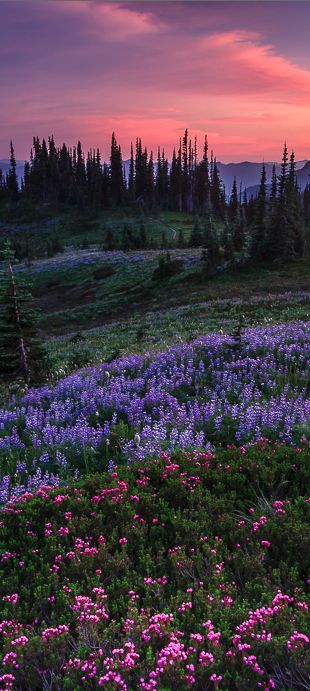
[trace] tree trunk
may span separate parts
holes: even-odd
[[[29,384],[30,378],[30,373],[27,352],[25,346],[22,327],[21,324],[19,308],[18,303],[16,286],[14,274],[12,265],[10,261],[8,265],[10,274],[13,296],[15,313],[16,323],[18,331],[19,337],[19,345],[21,364],[23,375],[27,384]]]

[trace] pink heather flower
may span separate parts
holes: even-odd
[[[1,676],[0,677],[0,683],[3,684],[2,689],[2,691],[10,691],[12,688],[13,690],[13,684],[15,681],[15,676],[11,674],[5,674]]]
[[[128,542],[127,538],[124,537],[119,539],[119,544],[126,544]]]
[[[2,663],[3,666],[8,665],[14,666],[14,667],[18,668],[19,666],[17,663],[17,655],[15,652],[9,651],[11,652],[6,653],[3,658]]]
[[[13,593],[13,594],[5,596],[3,596],[2,600],[5,601],[11,602],[12,604],[16,604],[19,598],[19,596],[17,593]]]
[[[297,602],[297,606],[301,609],[303,609],[307,611],[308,611],[308,605],[306,603],[299,601],[301,602]]]
[[[271,543],[267,540],[262,540],[261,542],[261,546],[266,548],[270,548],[271,547]]]
[[[299,632],[295,630],[293,634],[289,639],[287,642],[287,646],[288,650],[293,651],[297,649],[302,648],[307,645],[310,641],[307,635],[300,633]]]
[[[207,666],[211,665],[214,661],[214,656],[210,653],[205,651],[201,651],[198,661],[202,666]]]
[[[59,625],[56,627],[52,628],[48,628],[42,631],[42,638],[44,642],[46,642],[51,638],[56,638],[69,632],[69,627],[65,625]]]
[[[11,646],[24,646],[28,643],[29,639],[25,636],[23,635],[18,638],[12,641],[11,642]]]

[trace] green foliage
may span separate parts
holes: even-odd
[[[158,688],[162,691],[177,688],[183,691],[188,688],[186,664],[192,664],[193,689],[211,688],[210,675],[221,675],[223,688],[232,691],[255,688],[258,679],[266,684],[271,680],[280,688],[299,689],[297,679],[306,678],[309,672],[307,657],[307,542],[309,537],[308,506],[306,498],[309,445],[294,448],[262,440],[252,447],[239,449],[234,447],[218,452],[175,452],[171,458],[164,453],[155,461],[128,469],[119,468],[52,491],[45,489],[12,504],[9,511],[3,513],[1,529],[1,577],[2,618],[7,635],[1,637],[2,673],[13,674],[16,687],[31,691],[51,679],[52,687],[73,691],[82,685],[87,689],[97,688],[99,678],[106,673],[105,658],[130,689],[140,689],[140,677],[147,678],[171,639],[180,641],[187,654],[184,664],[178,654],[158,677]],[[130,643],[138,655],[131,665],[122,665],[122,654],[114,652]],[[86,598],[89,613],[100,612],[105,614],[80,620],[79,597]],[[260,675],[244,660],[254,654],[261,671]],[[11,651],[17,652],[18,667],[4,656]],[[149,630],[154,615],[158,615],[158,625]],[[200,661],[202,650],[207,654],[205,667]],[[11,645],[20,636],[26,637],[20,645]],[[280,678],[291,680],[287,685],[277,685]],[[82,681],[85,670],[92,674]],[[71,659],[81,663],[65,665]],[[114,689],[112,682],[104,687]]]

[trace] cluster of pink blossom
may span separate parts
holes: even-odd
[[[108,619],[109,617],[103,602],[107,597],[103,588],[93,588],[93,593],[95,596],[95,602],[91,597],[79,595],[80,596],[75,596],[75,604],[72,605],[72,610],[78,613],[77,620],[82,623],[86,623],[93,624]]]
[[[51,638],[56,638],[69,632],[69,627],[66,625],[61,625],[61,624],[56,627],[47,628],[42,631],[42,638],[44,642],[46,642]]]
[[[18,602],[19,596],[17,593],[13,593],[13,594],[5,596],[2,597],[2,600],[5,601],[12,602],[10,603],[15,604]]]
[[[309,644],[310,640],[308,636],[295,630],[293,634],[292,634],[287,642],[287,647],[290,651],[294,651],[298,649],[299,648],[303,648]]]
[[[155,585],[153,586],[160,585],[166,585],[168,581],[167,577],[165,576],[155,579],[151,578],[152,577],[144,578],[144,584],[147,585]]]

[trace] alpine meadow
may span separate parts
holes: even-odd
[[[255,691],[310,691],[310,509],[309,480],[310,442],[310,3],[299,0],[119,0],[2,0],[0,8],[0,691]]]

